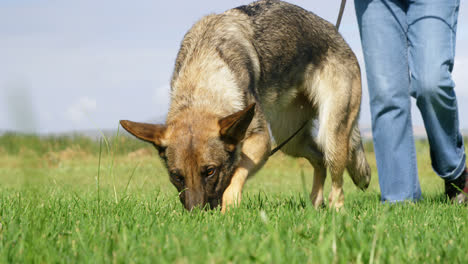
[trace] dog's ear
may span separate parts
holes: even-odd
[[[134,122],[126,120],[121,120],[120,123],[123,128],[136,137],[140,139],[154,144],[158,147],[164,147],[164,138],[166,129],[165,125],[154,124],[142,123]]]
[[[219,120],[218,123],[220,127],[220,135],[223,140],[231,144],[237,144],[242,141],[255,113],[255,102],[247,107],[245,109],[225,117]]]

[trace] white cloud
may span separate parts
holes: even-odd
[[[78,123],[87,118],[89,118],[92,113],[97,109],[97,105],[96,100],[88,97],[81,97],[67,109],[65,115],[68,120]]]

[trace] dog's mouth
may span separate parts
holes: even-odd
[[[187,200],[187,199],[186,195],[180,195],[180,200],[186,210],[191,211],[197,208],[204,210],[211,210],[215,209],[221,205],[221,200],[222,202],[221,196],[205,197],[204,201],[200,201],[196,202]]]
[[[197,208],[207,211],[215,209],[221,205],[221,203],[219,199],[213,199],[215,200],[211,200],[204,204],[192,205],[188,205],[184,204],[185,209],[186,209],[189,211],[195,210]]]
[[[215,199],[209,200],[208,205],[209,203],[209,209],[216,209],[221,203],[221,199],[217,198]]]

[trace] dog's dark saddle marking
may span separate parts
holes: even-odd
[[[263,11],[267,9],[273,4],[271,1],[268,1],[263,4],[262,5],[258,4],[245,5],[237,7],[236,10],[240,10],[241,11],[250,17],[256,16],[260,14]]]

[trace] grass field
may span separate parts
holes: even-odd
[[[275,155],[258,174],[248,181],[241,206],[224,215],[217,211],[185,211],[178,200],[176,190],[170,183],[167,175],[154,150],[140,142],[126,137],[112,138],[108,146],[103,142],[101,156],[99,143],[82,137],[43,137],[6,134],[0,137],[0,263],[38,262],[43,263],[103,262],[130,263],[243,263],[247,262],[270,263],[468,263],[468,207],[448,204],[443,196],[443,182],[433,173],[430,165],[428,145],[423,141],[417,141],[419,170],[424,199],[417,203],[390,205],[380,204],[374,157],[371,143],[366,143],[367,154],[373,170],[373,177],[369,190],[360,192],[346,175],[345,182],[345,209],[337,213],[330,209],[317,210],[311,207],[308,198],[312,181],[312,168],[303,160],[295,160],[280,154]],[[329,178],[326,184],[326,195],[330,188]]]

